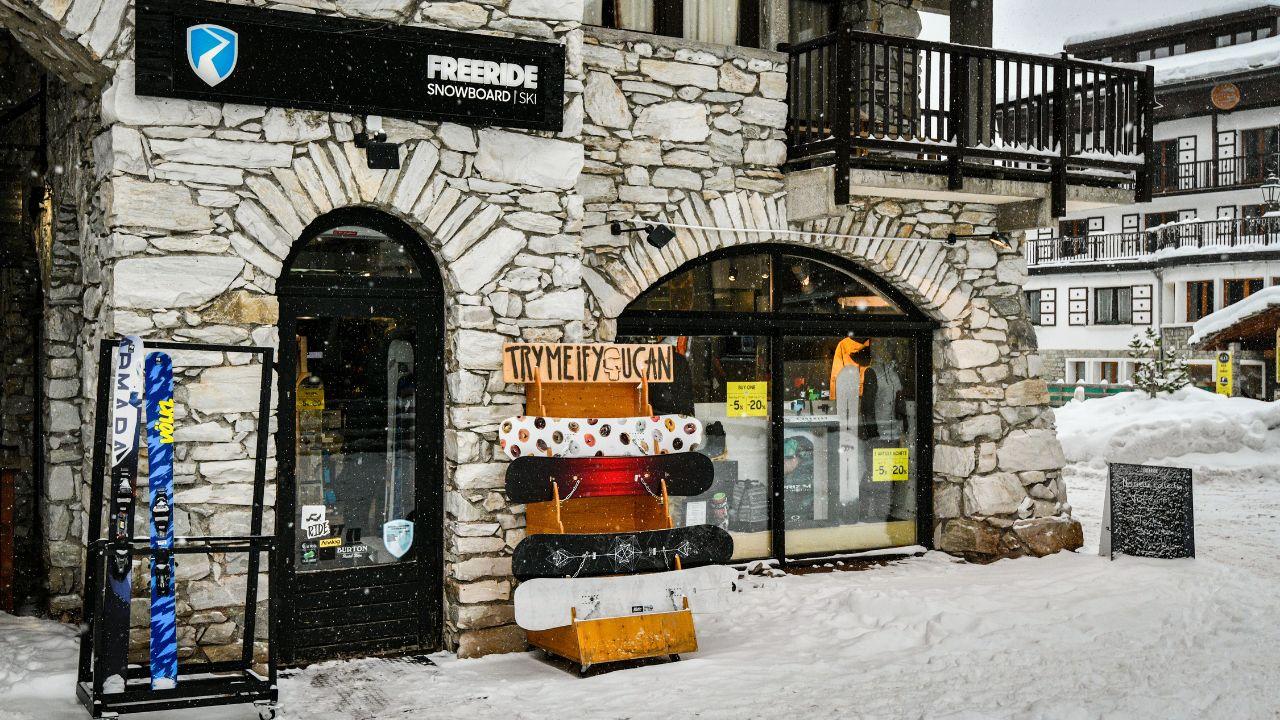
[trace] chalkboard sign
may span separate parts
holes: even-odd
[[[1116,553],[1142,557],[1167,558],[1186,558],[1195,556],[1192,484],[1192,470],[1184,468],[1109,463],[1109,479],[1100,552],[1113,558]]]

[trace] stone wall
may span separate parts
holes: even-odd
[[[104,313],[102,265],[109,254],[106,226],[105,167],[110,168],[110,159],[102,155],[99,96],[74,84],[50,83],[49,125],[51,244],[41,262],[47,280],[44,298],[43,354],[45,365],[45,427],[46,460],[42,512],[50,612],[75,618],[80,608],[88,488],[84,481],[90,475],[90,449],[94,404],[91,397],[96,377],[96,346],[104,331],[101,322]]]

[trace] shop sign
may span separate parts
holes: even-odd
[[[1215,108],[1220,110],[1227,111],[1234,109],[1241,102],[1241,92],[1238,86],[1233,83],[1228,82],[1216,85],[1211,92],[1211,101]]]
[[[872,452],[872,482],[894,482],[907,481],[909,477],[909,448],[874,448]]]
[[[1112,558],[1117,553],[1141,557],[1166,558],[1195,557],[1192,482],[1192,471],[1187,468],[1135,465],[1114,463],[1109,465],[1108,483],[1099,553]]]
[[[561,130],[565,49],[560,44],[448,31],[193,0],[138,0],[136,7],[136,92],[141,95],[454,122],[469,125]]]
[[[731,417],[767,416],[768,398],[768,382],[728,382],[726,396],[726,416]]]
[[[675,346],[663,344],[507,343],[503,347],[503,381],[509,383],[533,383],[538,379],[551,383],[604,382],[672,382]]]
[[[1234,382],[1232,356],[1233,354],[1229,351],[1221,351],[1216,354],[1215,371],[1215,388],[1217,393],[1222,395],[1229,396],[1233,395],[1234,387]]]

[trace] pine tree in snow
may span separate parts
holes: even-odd
[[[1144,335],[1135,335],[1129,345],[1129,357],[1138,360],[1132,380],[1134,387],[1146,393],[1153,398],[1162,393],[1170,393],[1190,384],[1190,379],[1184,357],[1177,351],[1163,348],[1163,338],[1148,327]]]

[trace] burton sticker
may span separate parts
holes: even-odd
[[[175,561],[172,551],[174,542],[173,521],[173,452],[174,430],[173,370],[170,355],[154,351],[146,356],[146,413],[150,500],[151,578],[150,661],[152,689],[166,689],[174,687],[177,681],[177,651],[175,601]]]
[[[506,473],[507,496],[513,502],[523,503],[553,500],[552,483],[557,482],[561,499],[610,496],[645,495],[661,496],[664,480],[668,495],[685,496],[699,495],[710,488],[714,479],[714,467],[709,457],[698,453],[676,453],[664,455],[633,457],[558,458],[535,455],[518,457],[510,464]]]
[[[138,440],[143,392],[144,345],[140,338],[130,335],[119,342],[113,374],[113,406],[111,444],[111,485],[108,530],[109,540],[126,544],[132,538],[134,519],[134,495],[137,476]],[[120,545],[113,549],[107,560],[107,586],[102,614],[102,664],[104,668],[104,692],[123,692],[127,678],[132,564],[128,546]]]
[[[733,552],[733,539],[725,530],[709,524],[668,529],[617,533],[562,534],[540,534],[528,536],[516,546],[512,561],[513,575],[520,580],[542,577],[583,577],[676,569],[676,557],[684,568],[728,562]]]
[[[663,415],[647,417],[575,419],[534,416],[519,416],[507,419],[500,425],[499,444],[511,459],[528,455],[559,457],[624,456],[656,455],[697,450],[703,442],[703,427],[695,417],[683,415]]]
[[[682,609],[687,597],[690,610],[695,614],[724,611],[730,605],[739,573],[735,569],[718,564],[684,570],[612,577],[584,578],[548,578],[528,580],[517,585],[514,596],[515,621],[521,628],[534,631],[569,625],[572,621],[571,608],[580,620],[674,611]]]

